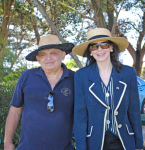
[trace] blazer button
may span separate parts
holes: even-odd
[[[118,115],[118,111],[115,111],[114,114],[117,115]]]
[[[109,93],[106,93],[106,97],[109,97]]]
[[[120,124],[119,123],[118,128],[121,128],[122,126],[122,124]]]
[[[110,121],[108,120],[105,121],[107,122],[105,123],[110,124]]]
[[[110,106],[107,106],[107,110],[110,110]]]

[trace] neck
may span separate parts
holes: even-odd
[[[60,79],[63,73],[63,68],[61,66],[59,69],[55,70],[48,71],[50,70],[44,71],[47,78],[51,86],[52,91],[53,90],[55,86]]]
[[[63,68],[61,66],[60,68],[52,70],[44,70],[45,74],[47,77],[47,78],[56,77],[60,78],[61,77],[63,72]]]
[[[98,68],[100,73],[101,72],[111,72],[112,70],[113,65],[112,65],[111,61],[107,63],[105,62],[97,62]]]

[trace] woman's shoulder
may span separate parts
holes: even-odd
[[[131,67],[132,66],[122,65],[122,69],[120,69],[124,72],[125,72],[129,74],[131,73],[135,73],[136,75],[136,71],[135,68]]]

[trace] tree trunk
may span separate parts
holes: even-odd
[[[107,0],[107,7],[108,21],[108,29],[111,33],[112,29],[114,22],[114,9],[113,8]],[[110,2],[114,3],[114,1],[113,0]]]
[[[91,0],[93,9],[94,11],[94,17],[96,21],[94,21],[96,26],[99,28],[100,27],[101,27],[104,28],[102,27],[106,28],[107,27],[105,21],[103,14],[102,7],[101,9],[101,4],[100,0]]]
[[[142,51],[137,50],[136,53],[136,61],[134,61],[133,67],[136,69],[137,75],[138,76],[140,77],[141,73],[142,65],[141,52]]]

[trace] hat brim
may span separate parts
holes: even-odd
[[[121,53],[123,51],[128,47],[129,44],[127,40],[125,39],[127,38],[119,37],[102,37],[104,38],[99,38],[91,40],[88,41],[80,44],[74,47],[72,51],[76,54],[80,56],[83,56],[85,51],[86,51],[87,48],[89,44],[96,41],[96,42],[98,41],[105,40],[103,41],[108,40],[109,40],[117,44]]]
[[[38,54],[38,52],[43,50],[50,49],[54,48],[59,49],[66,52],[66,55],[70,53],[71,51],[72,53],[72,47],[73,49],[74,45],[73,43],[61,43],[63,44],[59,44],[45,45],[40,47],[36,50],[33,51],[26,56],[25,59],[29,61],[37,61],[36,58],[36,57]]]

